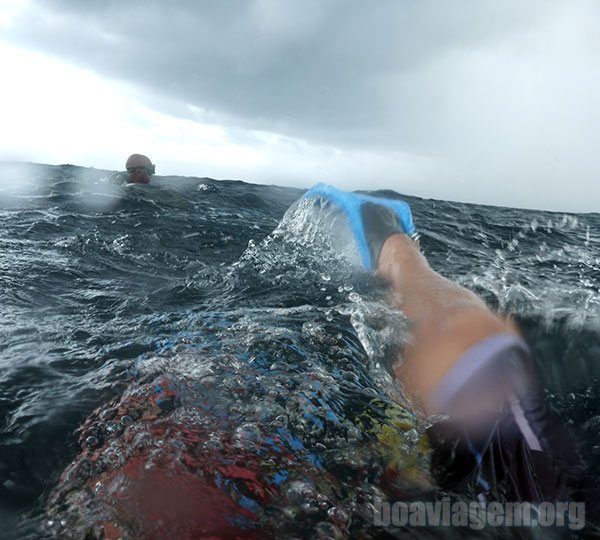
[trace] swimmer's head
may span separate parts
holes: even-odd
[[[127,159],[126,168],[128,175],[128,183],[142,183],[146,184],[150,183],[151,176],[155,173],[155,166],[147,156],[139,154],[133,154]]]

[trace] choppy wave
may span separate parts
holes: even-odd
[[[262,481],[285,470],[288,475],[274,494],[252,497],[238,477],[229,489],[231,497],[248,505],[245,520],[259,519],[276,534],[340,537],[369,529],[369,500],[385,486],[404,494],[432,490],[422,435],[428,420],[417,417],[385,367],[408,336],[405,317],[386,306],[378,281],[360,270],[350,237],[334,218],[298,201],[302,190],[198,178],[162,177],[151,186],[118,187],[104,181],[108,172],[65,166],[12,165],[0,167],[0,426],[0,523],[23,539],[43,535],[80,538],[101,513],[114,520],[105,502],[131,487],[119,472],[126,463],[149,467],[166,462],[183,484],[192,469],[208,479],[207,461],[223,456],[235,462],[261,454],[277,455],[253,464]],[[600,477],[598,379],[600,348],[600,215],[565,215],[408,198],[422,238],[421,245],[435,269],[482,295],[489,304],[515,315],[544,368],[549,399],[581,440],[593,474]],[[394,451],[382,445],[373,425],[395,427]],[[142,524],[122,516],[133,510],[124,503],[119,514],[123,530],[135,536]],[[147,475],[148,483],[166,479]]]

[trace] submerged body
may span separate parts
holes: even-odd
[[[49,498],[46,532],[62,539],[88,538],[96,540],[139,539],[143,540],[217,538],[278,538],[291,535],[310,537],[318,527],[333,534],[349,536],[352,527],[369,529],[371,524],[355,515],[357,503],[368,505],[367,493],[358,496],[368,480],[378,479],[388,490],[399,496],[420,495],[432,489],[429,473],[430,451],[426,438],[410,439],[417,425],[414,415],[388,401],[368,399],[368,407],[357,411],[353,423],[364,431],[366,438],[352,447],[352,461],[345,456],[339,464],[333,450],[336,445],[308,444],[294,425],[282,419],[258,422],[253,411],[243,415],[235,412],[235,404],[215,397],[210,385],[188,377],[184,380],[161,377],[149,383],[132,386],[118,401],[95,412],[80,429],[80,441],[84,450],[63,474],[58,487]],[[344,466],[350,476],[341,480],[335,471]],[[237,400],[249,399],[247,391],[237,393]]]

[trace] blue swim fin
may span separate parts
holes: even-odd
[[[379,254],[382,246],[387,237],[395,233],[404,233],[416,239],[418,234],[414,225],[410,208],[406,202],[402,200],[385,199],[361,194],[341,191],[332,186],[324,184],[317,184],[304,194],[304,198],[322,199],[336,206],[347,218],[349,225],[357,243],[358,248],[364,267],[368,270],[376,270]]]

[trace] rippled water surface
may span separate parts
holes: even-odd
[[[228,504],[237,504],[237,521],[226,526],[248,530],[259,526],[279,537],[339,538],[382,534],[372,528],[372,498],[385,492],[410,498],[435,488],[429,469],[429,450],[423,433],[430,421],[415,416],[385,367],[408,337],[405,317],[387,306],[380,282],[360,270],[350,239],[317,208],[299,203],[302,190],[196,178],[158,177],[151,186],[117,187],[104,181],[107,172],[68,166],[1,164],[0,169],[0,537],[6,538],[100,538],[94,523],[114,523],[116,537],[149,537],[194,538],[186,528],[197,519],[219,520]],[[514,313],[544,369],[549,399],[579,439],[593,478],[600,479],[600,340],[600,217],[489,207],[407,198],[422,236],[421,247],[435,269],[482,295],[490,305]],[[150,536],[146,523],[159,513],[164,523]],[[452,539],[453,531],[431,531],[419,535]]]

